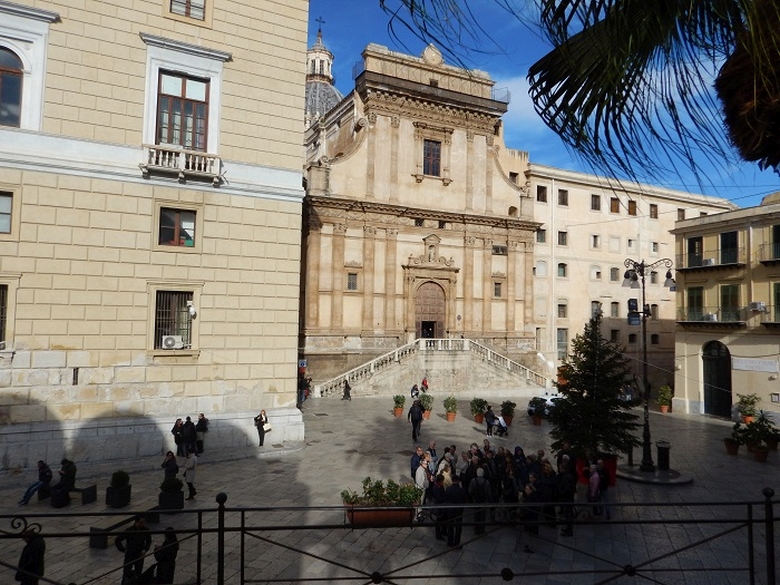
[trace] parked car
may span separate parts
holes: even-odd
[[[528,416],[532,416],[536,415],[547,416],[551,407],[553,406],[555,400],[560,397],[556,394],[546,394],[543,396],[537,396],[530,399],[527,408]]]

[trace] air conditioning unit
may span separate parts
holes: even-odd
[[[162,337],[162,345],[161,343],[163,349],[184,349],[184,344],[182,336],[172,335],[167,335]]]
[[[765,302],[759,302],[761,301],[757,302],[750,302],[749,305],[749,310],[753,312],[762,312],[760,313],[766,312],[766,306]]]
[[[703,260],[703,266],[713,266],[717,263],[716,262],[715,258],[706,258],[704,259]]]
[[[704,315],[704,321],[716,322],[718,321],[718,317],[716,313],[708,313]]]

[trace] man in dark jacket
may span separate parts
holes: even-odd
[[[52,472],[50,468],[43,460],[38,460],[38,481],[35,482],[28,487],[22,499],[19,501],[19,505],[27,505],[34,494],[42,487],[46,485],[49,485],[52,479]]]
[[[32,529],[28,527],[23,533],[23,538],[26,544],[21,554],[18,569],[14,579],[22,585],[38,585],[40,577],[44,576],[44,558],[46,545],[42,536]]]
[[[190,416],[187,416],[182,428],[183,437],[184,441],[185,453],[189,453],[189,451],[196,452],[196,447],[197,433],[194,422],[192,421]]]
[[[572,522],[573,518],[573,504],[576,493],[576,475],[572,468],[571,463],[568,457],[563,456],[558,476],[558,497],[561,504],[561,512],[564,519],[564,527],[561,532],[561,536],[573,536]]]
[[[59,482],[52,487],[53,491],[62,491],[67,492],[71,490],[75,485],[77,470],[75,463],[65,458],[61,459],[61,468],[59,472],[60,478]]]
[[[412,423],[412,437],[413,441],[417,441],[420,433],[420,429],[423,418],[423,410],[419,400],[414,400],[413,403],[408,412],[407,418]]]
[[[151,546],[152,539],[147,527],[144,515],[137,515],[133,525],[115,539],[115,546],[120,552],[124,552],[124,563],[122,585],[133,583],[142,574],[144,561],[144,556]]]
[[[462,507],[448,508],[447,515],[447,544],[450,548],[459,546],[462,532],[463,511]],[[445,499],[447,504],[452,505],[463,505],[468,503],[468,495],[461,485],[460,478],[456,475],[452,475],[452,485],[445,490]]]

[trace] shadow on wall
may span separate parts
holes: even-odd
[[[101,464],[121,464],[123,468],[133,469],[135,460],[164,455],[167,450],[177,451],[171,430],[177,417],[161,420],[131,412],[120,418],[100,416],[80,421],[50,421],[29,423],[7,424],[0,427],[1,460],[0,471],[15,472],[35,467],[38,459],[43,459],[54,469],[63,457],[73,460],[79,467],[80,473],[88,474],[90,467],[97,467]],[[257,433],[253,421],[256,412],[235,412],[208,416],[210,423],[205,439],[206,448],[213,447],[225,450],[257,447]],[[268,409],[269,419],[274,428],[272,440],[276,442],[302,441],[304,433],[301,412],[295,408]],[[31,405],[46,412],[45,418],[54,418],[44,405]],[[182,413],[181,418],[190,416],[196,421],[198,413]]]

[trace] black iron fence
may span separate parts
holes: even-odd
[[[173,527],[178,537],[179,551],[173,584],[332,583],[413,583],[424,577],[428,582],[457,583],[489,582],[548,583],[546,579],[582,583],[634,583],[635,577],[651,583],[747,583],[754,585],[775,585],[774,490],[765,488],[762,500],[735,502],[611,503],[611,520],[605,520],[608,509],[584,502],[574,504],[573,537],[562,536],[553,524],[562,522],[561,510],[547,505],[505,504],[464,506],[462,510],[463,537],[458,546],[448,546],[433,536],[437,520],[446,531],[458,509],[446,506],[420,508],[406,517],[401,526],[384,526],[381,520],[368,521],[367,528],[354,528],[344,507],[282,507],[228,508],[226,494],[218,494],[215,508],[164,512],[149,510],[91,513],[0,515],[0,583],[14,583],[24,538],[38,532],[46,541],[46,572],[39,582],[55,585],[121,583],[125,557],[112,546],[116,536],[125,534],[137,514],[148,519],[151,539],[160,544],[166,527]],[[152,548],[145,556],[147,573],[155,561]],[[457,556],[470,551],[467,563]]]

